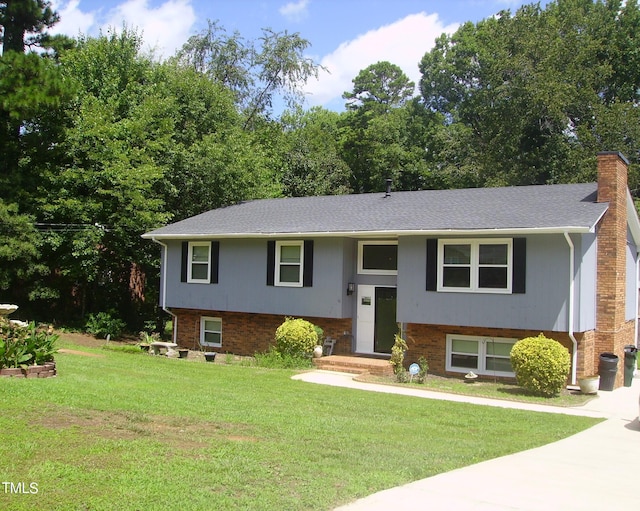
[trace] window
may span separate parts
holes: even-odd
[[[446,339],[447,349],[446,371],[466,373],[472,371],[477,374],[515,377],[510,361],[510,351],[517,339],[480,337],[449,334]]]
[[[188,249],[188,273],[187,282],[194,283],[210,283],[211,256],[211,242],[190,242]]]
[[[438,268],[438,291],[464,291],[498,293],[510,293],[512,286],[512,239],[480,239],[478,240],[438,240],[438,260],[440,264]]]
[[[398,246],[396,241],[360,241],[358,245],[358,273],[363,274],[392,275],[397,275],[397,260]]]
[[[304,260],[303,241],[278,241],[276,244],[276,258],[275,285],[280,286],[302,287],[302,273]]]
[[[200,332],[200,345],[203,346],[222,347],[222,322],[221,318],[201,317]]]

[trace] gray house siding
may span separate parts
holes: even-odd
[[[571,235],[575,248],[575,291],[574,295],[575,299],[574,326],[574,332],[581,332],[594,330],[596,325],[597,253],[597,241],[595,232],[590,234],[576,235]]]
[[[267,241],[263,239],[220,239],[219,260],[219,280],[217,284],[202,284],[181,282],[181,241],[167,241],[168,250],[167,267],[167,307],[207,310],[211,310],[335,318],[351,317],[351,305],[346,298],[346,279],[343,273],[348,266],[345,261],[345,240],[338,238],[324,238],[314,240],[313,283],[311,287],[290,287],[268,286],[266,282],[267,266]]]
[[[459,293],[426,291],[426,237],[401,237],[399,243],[398,268],[398,321],[412,323],[499,328],[568,331],[569,269],[569,247],[563,235],[542,234],[526,237],[526,292],[522,294]],[[580,278],[575,281],[575,296],[580,296],[582,281],[595,282],[595,258],[593,266],[582,267]],[[591,243],[583,244],[579,236],[573,236],[575,246],[577,238],[576,260],[585,252],[591,257]],[[580,310],[576,304],[575,310],[588,311],[595,305],[588,298],[580,301]],[[590,322],[577,319],[573,326],[578,331],[592,327]]]

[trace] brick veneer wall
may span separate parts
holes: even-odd
[[[625,320],[626,309],[625,304],[626,296],[627,188],[627,162],[619,153],[613,152],[598,153],[598,202],[609,202],[608,209],[598,227],[597,238],[597,284],[596,331],[593,356],[596,370],[599,354],[603,352],[614,352],[620,359],[615,387],[623,385],[623,370],[619,370],[624,360],[624,345],[634,343],[634,324]]]
[[[429,372],[439,375],[460,375],[460,373],[446,372],[446,334],[453,334],[486,337],[522,339],[526,337],[540,335],[540,331],[509,329],[497,329],[474,327],[466,327],[442,325],[408,324],[405,327],[405,337],[408,347],[408,351],[405,360],[409,363],[416,362],[420,356],[424,356],[429,364]],[[572,342],[566,332],[542,332],[547,337],[556,340],[566,347],[571,355],[573,347]],[[582,337],[583,333],[575,335]]]
[[[275,332],[285,318],[281,315],[259,314],[232,312],[184,309],[172,309],[173,314],[177,316],[177,331],[176,342],[182,347],[199,350],[200,322],[202,316],[222,318],[222,348],[217,348],[212,347],[211,350],[243,356],[250,356],[258,352],[265,352],[273,343]],[[325,335],[338,339],[333,354],[347,354],[352,352],[350,337],[344,337],[344,332],[351,333],[352,323],[351,318],[343,319],[304,317],[324,330]]]

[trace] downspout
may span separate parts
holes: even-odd
[[[570,256],[570,262],[569,266],[570,272],[569,298],[568,309],[568,334],[573,344],[572,361],[571,384],[575,386],[577,379],[576,377],[577,373],[577,341],[574,334],[574,265],[575,267],[574,256],[575,250],[574,245],[568,233],[565,230],[564,236],[569,246]]]
[[[162,253],[162,302],[161,306],[162,310],[171,315],[173,319],[172,322],[172,342],[176,344],[177,332],[177,325],[178,317],[171,311],[166,307],[167,272],[167,267],[168,249],[167,245],[156,239],[152,237],[152,241],[159,244],[163,248]]]

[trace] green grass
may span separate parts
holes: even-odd
[[[37,483],[38,494],[10,494],[0,486],[0,509],[7,510],[174,510],[327,510],[371,493],[449,470],[561,439],[596,424],[596,419],[484,407],[322,386],[291,380],[292,371],[219,364],[193,363],[181,360],[75,347],[98,356],[90,357],[63,353],[56,355],[59,377],[47,379],[0,379],[1,482]]]
[[[584,405],[596,396],[583,394],[578,390],[571,390],[563,389],[558,395],[551,397],[542,397],[517,385],[500,381],[496,382],[487,379],[466,383],[463,378],[442,377],[428,375],[423,383],[398,383],[394,376],[388,377],[381,377],[368,375],[356,378],[360,381],[398,386],[433,391],[450,393],[480,397],[564,407],[572,407]]]

